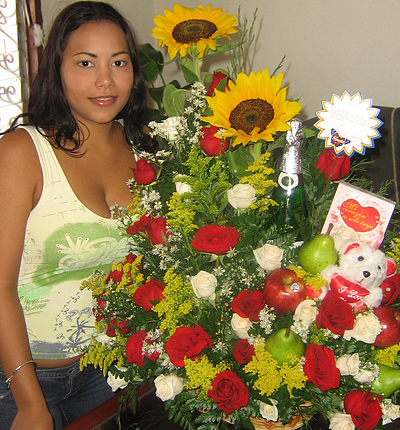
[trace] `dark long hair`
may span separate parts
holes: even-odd
[[[143,132],[143,126],[142,119],[146,105],[146,88],[139,61],[138,53],[131,29],[125,19],[111,6],[103,2],[89,1],[79,1],[68,6],[61,11],[53,22],[40,62],[37,75],[32,85],[26,116],[29,124],[44,129],[50,134],[52,145],[67,152],[76,153],[81,144],[81,133],[77,122],[71,111],[69,104],[64,94],[61,79],[61,71],[62,57],[71,33],[85,23],[90,22],[111,21],[117,24],[125,35],[133,67],[134,81],[129,100],[116,119],[123,119],[126,141],[132,143],[141,149],[151,151],[155,150],[155,142]],[[67,140],[74,143],[74,148],[66,148],[65,144]]]

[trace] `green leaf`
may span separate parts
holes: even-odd
[[[163,105],[167,116],[180,116],[184,113],[184,109],[186,98],[186,90],[176,88],[174,85],[169,84],[164,88],[163,99]]]
[[[253,160],[252,156],[249,153],[244,146],[239,146],[236,150],[230,151],[226,153],[230,169],[235,175],[236,177],[241,178],[247,174],[246,169]]]
[[[193,69],[193,62],[188,59],[187,57],[184,57],[180,59],[180,66],[183,73],[185,79],[187,83],[191,83],[197,81],[199,79]]]
[[[163,56],[161,52],[153,48],[151,44],[147,43],[145,44],[138,45],[138,49],[139,59],[145,79],[150,82],[151,82],[160,74],[163,67]]]
[[[163,98],[164,86],[160,87],[154,88],[148,88],[149,95],[150,95],[152,99],[158,103],[159,102],[161,103]]]

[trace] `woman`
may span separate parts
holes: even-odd
[[[153,142],[143,133],[142,116],[145,105],[145,87],[132,34],[125,20],[109,4],[93,2],[77,2],[65,8],[57,17],[50,32],[36,79],[32,87],[27,116],[28,126],[13,126],[0,141],[0,296],[0,364],[4,373],[0,374],[0,429],[50,429],[60,429],[113,395],[100,371],[92,368],[79,372],[79,359],[83,347],[95,332],[91,310],[92,304],[90,292],[80,291],[80,284],[93,270],[125,256],[125,245],[117,233],[115,220],[110,218],[110,206],[126,207],[130,201],[130,193],[126,183],[131,177],[135,162],[130,142],[147,151],[153,150]]]

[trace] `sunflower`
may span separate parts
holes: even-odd
[[[206,97],[208,104],[214,115],[203,117],[205,121],[223,130],[223,137],[236,137],[232,146],[241,145],[245,146],[250,142],[256,142],[262,139],[266,141],[273,141],[273,135],[279,131],[288,131],[290,127],[287,122],[301,110],[300,102],[286,100],[287,87],[281,88],[283,73],[271,78],[266,68],[263,72],[251,72],[249,76],[244,73],[239,73],[235,84],[230,82],[229,89],[224,92],[216,90],[214,97]]]
[[[153,29],[152,36],[158,39],[158,46],[167,46],[170,57],[174,59],[179,51],[181,57],[185,57],[189,48],[194,44],[199,52],[199,58],[203,57],[204,52],[208,46],[212,50],[216,51],[216,44],[215,40],[221,37],[225,37],[238,31],[235,27],[238,23],[235,19],[237,15],[228,15],[222,12],[222,8],[212,9],[210,4],[204,8],[201,4],[196,9],[184,7],[175,4],[173,11],[164,8],[164,16],[158,15],[153,19],[156,25]]]

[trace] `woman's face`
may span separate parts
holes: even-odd
[[[113,22],[107,20],[99,22],[89,22],[82,25],[70,34],[67,46],[63,53],[61,69],[61,79],[64,92],[74,117],[89,127],[94,124],[105,124],[111,122],[125,106],[130,96],[134,77],[133,68],[125,35],[119,26]]]

